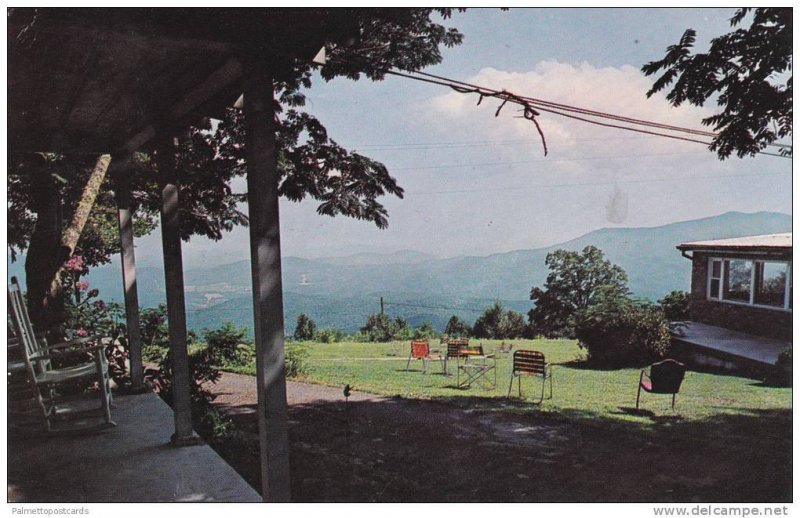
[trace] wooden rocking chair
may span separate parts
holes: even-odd
[[[10,413],[22,418],[33,415],[38,415],[37,421],[43,422],[46,432],[69,431],[90,428],[98,428],[96,424],[86,425],[85,416],[101,411],[102,427],[116,426],[111,417],[112,398],[107,364],[102,345],[97,337],[88,337],[50,345],[34,333],[22,293],[16,278],[12,278],[12,282],[7,291],[9,311],[16,337],[18,350],[21,354],[27,376],[25,384],[29,389],[30,397],[25,400],[15,401]],[[70,399],[59,394],[59,388],[87,381],[97,381],[100,407],[75,410],[66,405]],[[83,419],[84,425],[77,427],[58,427],[58,423],[68,419]],[[73,359],[68,365],[56,367],[53,360],[62,361],[67,359]]]

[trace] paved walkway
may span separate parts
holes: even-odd
[[[96,432],[77,435],[28,437],[8,436],[8,501],[13,502],[206,502],[210,501],[233,502],[261,502],[260,495],[244,480],[213,450],[206,444],[180,448],[171,447],[168,442],[175,426],[172,410],[153,392],[139,395],[117,395],[112,413],[118,426]]]

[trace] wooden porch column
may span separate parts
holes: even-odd
[[[114,183],[115,198],[118,209],[118,217],[120,240],[120,250],[126,317],[131,383],[131,392],[138,393],[144,390],[142,355],[139,321],[139,312],[133,234],[131,207],[131,179],[129,170],[130,158],[127,157],[121,161],[117,161],[111,166]]]
[[[261,57],[246,61],[244,73],[244,98],[248,197],[256,359],[259,434],[261,459],[262,499],[269,502],[285,502],[290,500],[289,460],[286,387],[284,359],[284,327],[282,294],[277,161],[273,101],[274,96],[269,66]]]
[[[181,244],[180,236],[178,187],[174,137],[159,137],[156,149],[162,200],[161,209],[161,225],[170,345],[170,351],[173,367],[172,392],[172,404],[175,420],[175,432],[170,440],[174,446],[197,445],[198,437],[193,433],[192,422],[190,388],[191,379],[189,370]]]

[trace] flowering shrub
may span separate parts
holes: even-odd
[[[105,353],[109,363],[109,374],[119,386],[127,381],[127,368],[128,350],[127,331],[124,321],[124,309],[120,304],[108,303],[98,298],[100,290],[90,289],[89,282],[78,280],[75,270],[85,271],[80,256],[73,256],[66,264],[72,263],[64,279],[64,292],[65,296],[64,317],[61,333],[69,339],[89,337],[98,337],[105,346]]]

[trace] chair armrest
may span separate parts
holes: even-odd
[[[90,347],[72,350],[60,352],[53,352],[43,355],[38,355],[30,359],[31,362],[38,361],[56,359],[88,353],[92,353],[97,356],[105,346],[99,345]],[[100,358],[104,359],[105,355],[99,354]]]
[[[88,337],[84,337],[54,344],[45,346],[45,349],[48,350],[69,347],[74,347],[74,346],[97,341],[102,338],[98,336],[90,336]]]

